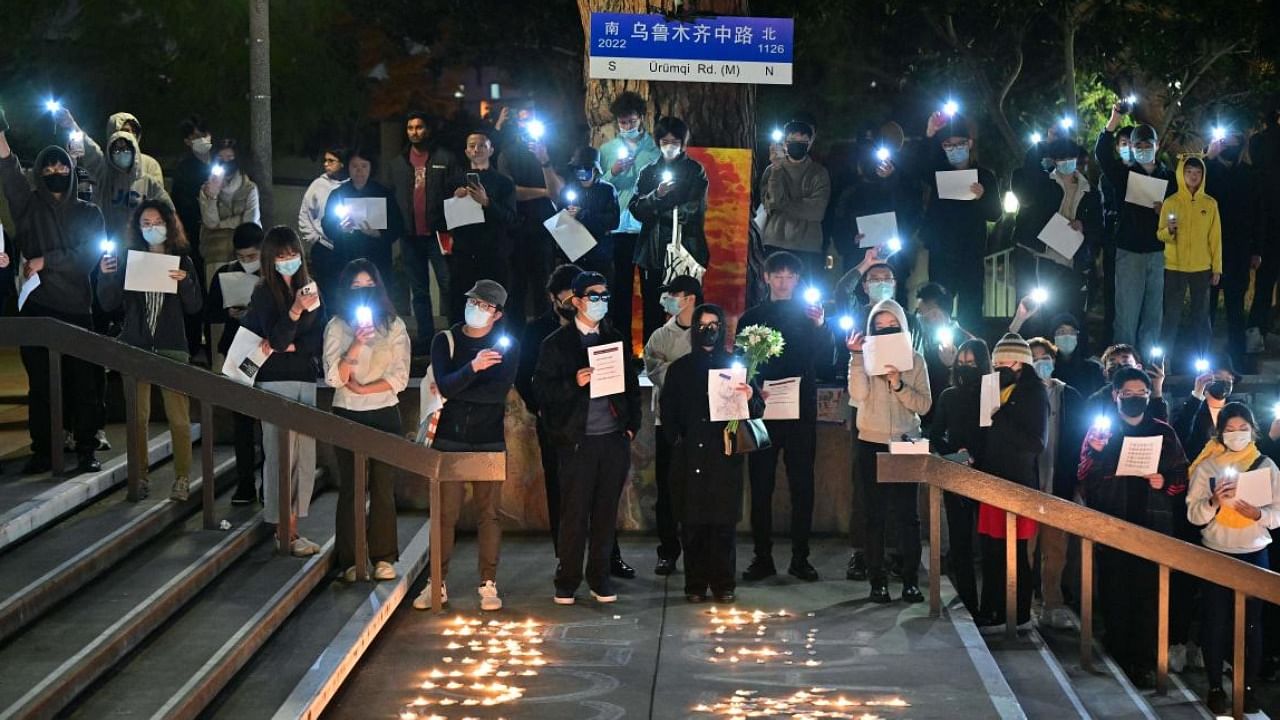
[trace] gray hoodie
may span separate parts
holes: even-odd
[[[163,186],[164,182],[161,166],[155,158],[147,154],[140,152],[140,143],[137,155],[137,163],[145,175],[152,177]],[[126,122],[132,121],[140,127],[141,123],[133,114],[125,112],[119,112],[109,116],[104,136],[109,137],[122,130]]]
[[[911,438],[919,438],[921,434],[920,416],[928,412],[932,403],[927,367],[921,354],[913,351],[913,367],[900,373],[901,388],[891,388],[886,376],[868,376],[863,363],[863,352],[851,352],[848,374],[848,387],[851,405],[857,408],[857,424],[858,438],[864,441],[883,444],[899,440],[905,435]],[[894,313],[904,334],[909,333],[907,318],[902,307],[890,298],[877,303],[868,314],[865,331],[870,334],[875,316],[884,311]]]
[[[94,181],[94,201],[102,209],[108,234],[118,239],[125,238],[133,212],[144,200],[157,200],[173,208],[173,204],[162,183],[145,173],[138,160],[140,153],[136,138],[130,132],[118,131],[110,136],[107,145],[108,150],[117,140],[123,139],[133,149],[135,161],[128,169],[122,169],[107,157],[102,147],[86,134],[84,164]]]

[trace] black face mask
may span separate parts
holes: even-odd
[[[1222,400],[1228,397],[1234,388],[1232,382],[1223,380],[1215,380],[1207,385],[1206,391],[1209,395],[1218,400]]]
[[[1007,367],[1001,367],[996,370],[998,371],[1001,389],[1014,384],[1018,377],[1016,372],[1013,368]]]
[[[558,315],[566,321],[573,321],[577,314],[576,308],[572,304],[566,303],[562,305],[557,304],[555,308]]]
[[[1119,410],[1123,415],[1131,418],[1135,418],[1143,416],[1148,408],[1149,399],[1143,396],[1121,397],[1118,404]]]
[[[980,382],[982,376],[982,372],[979,368],[971,366],[957,366],[952,369],[957,385],[971,386]]]
[[[874,329],[871,334],[876,336],[897,334],[902,332],[901,327],[895,326],[890,326],[882,328]]]
[[[57,194],[63,194],[67,192],[70,186],[71,178],[70,174],[55,174],[42,175],[42,180],[46,188],[49,192]]]
[[[806,142],[788,142],[786,145],[786,154],[793,160],[799,161],[805,158],[809,151],[809,144]]]
[[[695,328],[695,336],[697,347],[711,347],[713,350],[722,346],[724,337],[723,332],[720,328]]]

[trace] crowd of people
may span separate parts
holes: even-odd
[[[898,441],[927,439],[934,454],[1263,567],[1272,530],[1280,526],[1280,419],[1262,423],[1231,391],[1267,331],[1280,251],[1263,242],[1274,236],[1280,113],[1252,138],[1230,129],[1170,169],[1151,125],[1124,126],[1127,103],[1118,103],[1090,153],[1059,127],[1031,146],[1009,184],[1019,203],[1012,239],[1020,304],[1007,332],[987,342],[982,293],[990,224],[1004,213],[997,175],[979,165],[973,125],[952,108],[933,114],[912,141],[892,122],[858,141],[851,168],[826,168],[811,152],[818,130],[810,119],[789,121],[774,137],[759,182],[760,299],[736,320],[705,297],[700,272],[672,273],[673,253],[706,270],[714,260],[706,240],[708,174],[686,151],[693,133],[679,117],[649,118],[645,100],[627,91],[612,102],[615,136],[597,149],[583,143],[558,164],[544,143],[542,121],[526,110],[469,132],[461,149],[434,142],[434,118],[411,112],[405,122],[405,148],[383,169],[371,148],[326,147],[322,173],[306,190],[295,227],[263,228],[257,187],[243,169],[235,140],[219,140],[194,116],[179,129],[187,148],[167,190],[157,162],[141,150],[141,121],[126,112],[110,117],[105,152],[65,108],[53,115],[70,142],[41,150],[26,175],[10,147],[0,111],[0,179],[9,213],[0,265],[24,284],[23,317],[50,317],[100,332],[114,324],[120,341],[186,363],[202,355],[216,367],[242,328],[261,340],[257,388],[314,406],[319,378],[333,390],[333,414],[389,433],[402,434],[399,405],[415,355],[430,358],[421,393],[431,418],[421,439],[443,452],[502,451],[507,397],[513,387],[535,418],[555,554],[554,602],[572,605],[584,580],[596,602],[614,602],[620,580],[637,576],[619,552],[615,522],[643,412],[639,367],[653,385],[658,576],[674,575],[682,556],[687,601],[733,603],[738,586],[776,576],[772,510],[777,464],[784,461],[790,502],[788,574],[804,583],[821,578],[809,559],[818,446],[818,384],[838,377],[851,405],[855,518],[846,578],[869,582],[871,603],[891,603],[890,576],[900,580],[902,602],[922,603],[917,485],[877,483],[876,456]],[[1033,623],[1033,595],[1042,598],[1041,624],[1070,629],[1079,589],[1064,570],[1076,550],[1067,534],[1019,517],[1016,608],[1005,608],[1005,517],[1001,509],[948,494],[948,568],[961,602],[983,629]],[[1097,564],[1106,647],[1138,685],[1155,680],[1156,565],[1100,547]],[[270,521],[283,503],[305,518],[315,489],[315,441],[264,422],[259,464],[254,420],[234,416],[238,506],[261,502]],[[1170,628],[1173,667],[1204,664],[1215,712],[1227,706],[1220,675],[1230,636],[1231,591],[1177,576]],[[736,452],[725,419],[714,418],[707,399],[713,372],[737,363],[734,328],[766,327],[784,342],[755,375],[728,387],[769,440],[753,452]],[[69,356],[63,362],[68,435],[82,472],[97,471],[105,421],[103,369]],[[394,473],[377,465],[369,477],[368,550],[377,581],[396,577]],[[479,607],[499,610],[500,484],[471,483],[478,517]],[[30,381],[31,474],[49,470],[50,444],[47,352],[24,346],[21,356]],[[341,580],[355,581],[353,453],[340,449],[336,553]],[[191,459],[187,399],[166,389],[162,395],[175,446],[172,500],[187,500]],[[126,250],[176,256],[173,293],[126,289]],[[443,595],[465,486],[449,482],[435,516],[445,526],[442,560],[413,606],[424,609],[437,582]],[[1269,624],[1264,649],[1261,603],[1249,601],[1249,682],[1280,652],[1280,623]],[[583,226],[597,244],[570,264],[543,223],[560,211]],[[1126,437],[1161,437],[1157,471],[1140,477],[1117,474]],[[1173,411],[1162,395],[1166,369],[1195,369],[1195,390]],[[1236,497],[1238,475],[1262,469],[1276,504],[1252,505]],[[1104,297],[1106,350],[1094,359],[1086,320],[1093,290]],[[735,541],[746,477],[753,556],[739,575]],[[1228,319],[1226,351],[1210,358],[1216,289],[1221,289]],[[1056,216],[1082,239],[1073,256],[1041,239]],[[898,236],[867,244],[863,218],[894,212]],[[631,358],[631,302],[639,282],[644,357]],[[257,278],[248,301],[225,302],[233,273]],[[844,264],[830,294],[820,292],[833,247]],[[391,300],[403,276],[411,301],[411,327]],[[478,220],[450,220],[451,200],[478,205]],[[900,345],[899,367],[872,360],[873,348]],[[315,541],[295,535],[288,550],[299,557],[320,552]],[[380,199],[385,222],[349,210]],[[973,170],[968,187],[950,188],[945,172]],[[775,389],[790,383],[794,402],[769,408]],[[147,417],[152,388],[139,382],[137,408]],[[1164,181],[1163,196],[1136,203],[1154,179]],[[1254,269],[1254,306],[1246,320],[1243,301]],[[595,363],[615,348],[625,359],[615,367]],[[281,473],[291,477],[292,498],[277,497]],[[290,440],[289,467],[280,467],[281,432]],[[908,282],[920,264],[930,282]]]

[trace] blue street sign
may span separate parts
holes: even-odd
[[[589,46],[590,78],[774,84],[791,84],[794,41],[794,21],[788,18],[725,17],[698,18],[689,22],[669,21],[664,16],[653,14],[592,13]]]

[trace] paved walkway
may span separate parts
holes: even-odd
[[[550,543],[539,537],[513,537],[504,542],[500,586],[507,607],[499,613],[480,613],[475,593],[474,542],[460,541],[455,557],[449,613],[439,617],[403,606],[325,714],[329,718],[545,718],[570,719],[755,717],[900,718],[1002,718],[1009,692],[971,624],[929,618],[926,605],[866,603],[867,585],[843,580],[847,544],[836,540],[818,543],[814,561],[827,579],[809,586],[787,576],[740,589],[734,606],[688,605],[683,598],[680,574],[666,582],[652,574],[652,542],[641,538],[623,542],[624,554],[642,573],[635,581],[620,581],[619,603],[599,606],[582,591],[577,606],[561,607],[551,604],[553,560]]]

